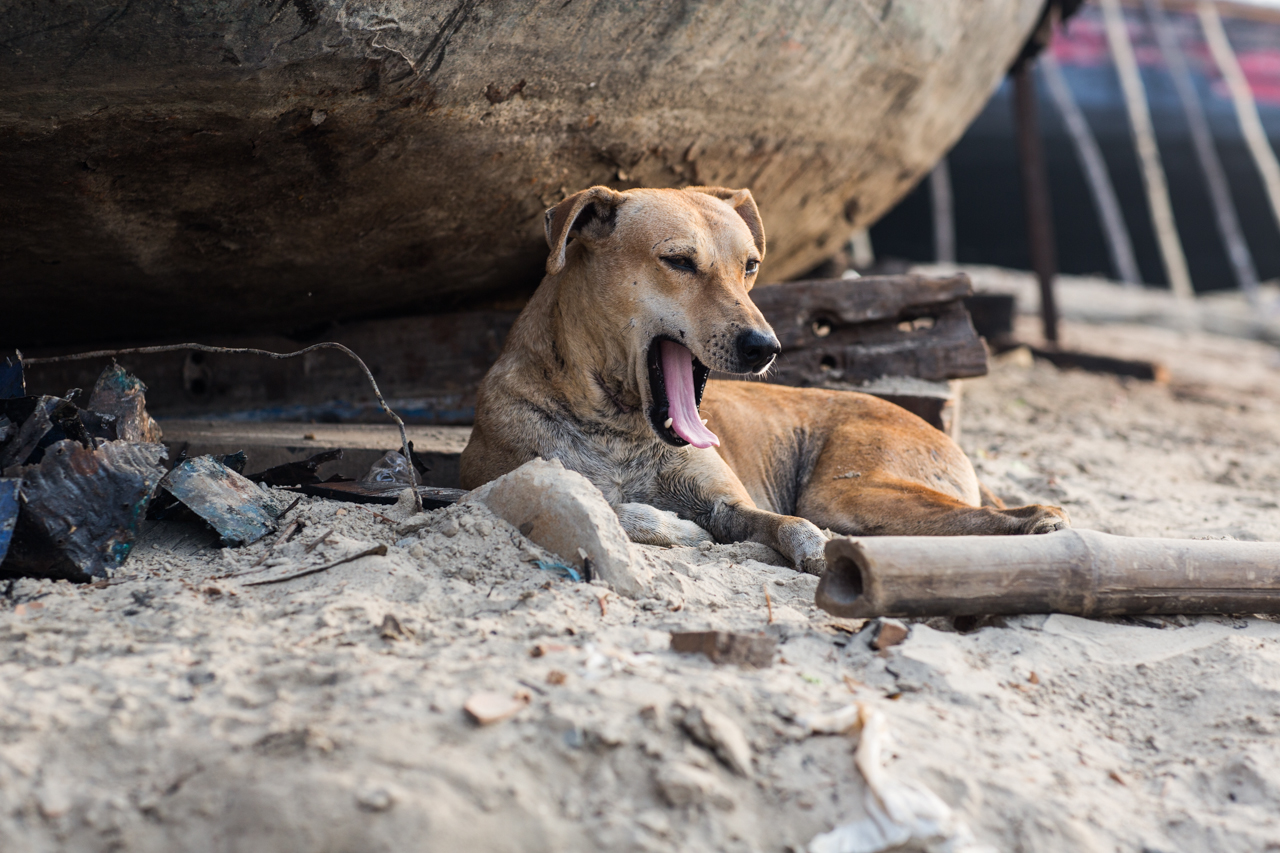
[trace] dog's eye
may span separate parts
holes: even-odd
[[[687,256],[663,256],[661,260],[671,268],[683,271],[696,273],[697,269],[696,265],[691,257]]]
[[[746,262],[745,273],[747,275],[754,275],[758,270],[760,264],[759,260],[751,259]]]

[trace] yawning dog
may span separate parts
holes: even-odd
[[[480,385],[474,430],[460,461],[463,487],[475,488],[537,457],[557,460],[585,476],[605,494],[632,540],[653,544],[756,541],[778,550],[803,571],[821,572],[826,528],[841,534],[948,535],[1046,533],[1070,524],[1061,508],[1035,505],[1008,509],[981,489],[969,459],[947,436],[900,407],[865,394],[734,381],[706,381],[711,370],[746,376],[765,372],[781,349],[776,337],[748,295],[766,247],[763,226],[750,191],[706,187],[619,192],[596,186],[568,198],[546,213],[547,275],[512,328],[499,359]]]

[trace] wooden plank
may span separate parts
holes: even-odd
[[[247,456],[246,472],[252,473],[289,462],[301,461],[321,451],[338,448],[343,450],[343,459],[324,465],[317,474],[323,479],[335,474],[358,479],[389,450],[399,450],[399,432],[392,424],[338,424],[262,423],[226,420],[166,420],[160,422],[165,445],[169,448],[171,461],[184,451],[190,456],[228,454],[243,450]],[[415,453],[430,470],[421,478],[424,486],[455,488],[460,484],[459,459],[470,435],[470,427],[445,426],[437,427],[412,426],[406,431]]]
[[[771,381],[802,386],[833,380],[857,383],[887,375],[943,380],[986,373],[986,353],[959,300],[973,292],[968,277],[962,274],[942,279],[911,275],[807,281],[757,288],[752,297],[776,330],[785,350]],[[348,358],[336,352],[316,352],[297,359],[280,361],[256,356],[181,352],[119,357],[120,364],[147,384],[147,410],[167,421],[233,414],[239,422],[386,423],[364,376]],[[517,311],[486,311],[422,316],[337,326],[314,338],[345,344],[365,360],[391,406],[408,424],[465,425],[473,421],[476,391],[486,371],[497,358]],[[105,360],[31,365],[28,374],[29,393],[65,393],[68,388],[92,388]],[[215,339],[204,343],[289,352],[313,342],[266,336]],[[28,356],[55,355],[56,351],[28,352]],[[272,465],[295,459],[291,456],[271,460]]]
[[[826,324],[827,312],[799,316],[783,337],[783,351],[766,381],[802,387],[828,381],[860,383],[886,376],[903,376],[935,381],[984,375],[987,371],[987,351],[961,302],[955,301],[930,306],[914,305],[900,320],[897,315],[874,322]]]
[[[967,275],[960,273],[953,276],[938,278],[911,274],[844,279],[809,280],[755,288],[750,295],[773,327],[784,350],[818,344],[825,335],[820,329],[896,318],[915,309],[928,309],[972,294],[972,285]],[[920,310],[915,316],[927,315],[928,310]]]

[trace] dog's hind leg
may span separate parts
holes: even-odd
[[[677,514],[642,503],[624,503],[615,507],[621,524],[631,541],[643,544],[670,546],[675,545],[694,546],[704,542],[714,542],[712,535],[695,523],[681,518]]]
[[[917,483],[881,475],[872,475],[861,479],[856,486],[832,483],[812,484],[802,497],[796,512],[817,524],[844,535],[1006,535],[1046,533],[1071,526],[1067,514],[1058,507],[1035,505],[1010,508],[987,505],[976,507]]]

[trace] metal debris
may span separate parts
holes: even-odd
[[[163,446],[104,441],[98,448],[85,447],[73,440],[62,440],[49,447],[38,464],[21,468],[21,509],[7,556],[0,571],[9,575],[55,577],[81,582],[107,576],[107,570],[119,566],[129,554],[137,533],[137,527],[165,470],[161,463],[167,453]]]
[[[88,405],[88,410],[115,416],[117,436],[120,440],[142,443],[160,443],[162,436],[160,428],[145,410],[145,385],[114,362],[102,372],[94,386]]]
[[[184,460],[164,478],[161,485],[167,492],[210,524],[226,542],[236,544],[252,544],[275,529],[277,520],[285,508],[271,493],[236,472],[211,455]]]

